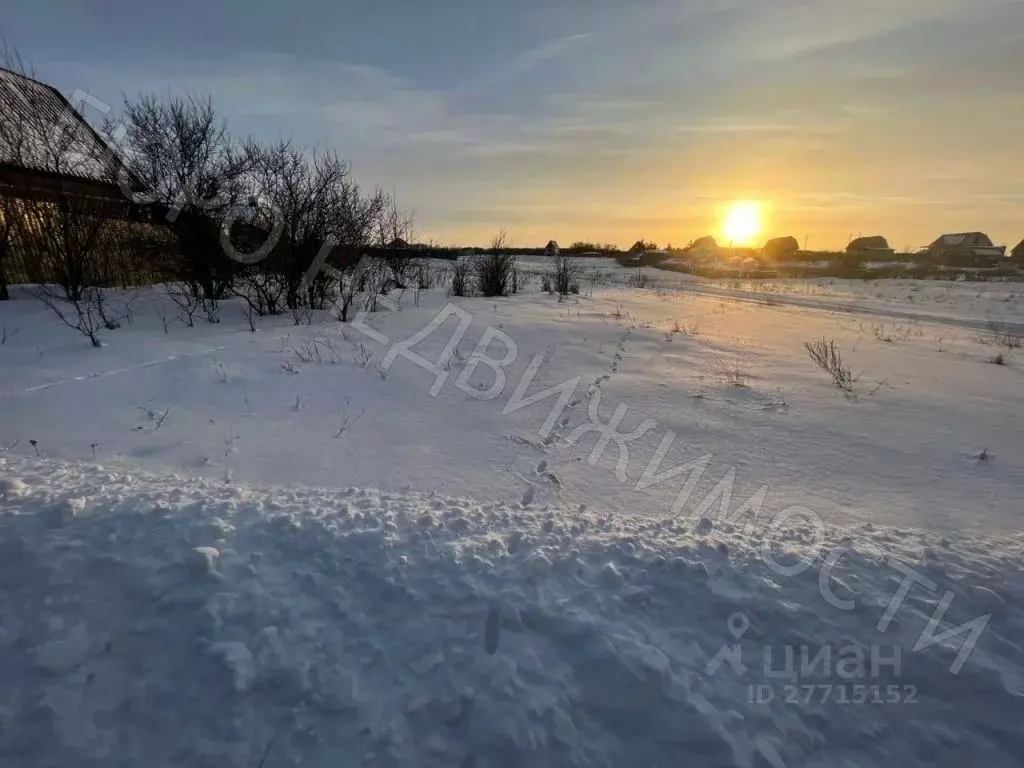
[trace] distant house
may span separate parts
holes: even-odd
[[[560,252],[560,249],[556,241],[552,240],[546,244],[544,251],[545,255],[551,257],[558,256]]]
[[[889,256],[893,255],[894,251],[889,245],[885,237],[879,235],[854,238],[847,246],[846,251],[848,254]]]
[[[1015,262],[1019,263],[1024,264],[1024,239],[1011,251],[1011,257]]]
[[[717,249],[718,245],[713,236],[705,236],[697,239],[692,242],[689,247],[690,250],[713,249]]]
[[[723,256],[715,239],[710,236],[704,236],[693,241],[684,251],[686,259],[692,263],[697,264],[706,264],[718,261]]]
[[[973,261],[1005,257],[1005,246],[995,246],[986,234],[979,232],[943,234],[926,248],[927,253],[935,259],[951,265],[958,265]]]
[[[761,251],[762,255],[766,258],[778,261],[791,257],[799,251],[799,243],[795,237],[789,236],[770,239],[763,247]]]

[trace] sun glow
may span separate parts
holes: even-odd
[[[754,238],[761,232],[762,226],[760,204],[753,202],[744,201],[734,203],[730,206],[722,223],[722,232],[730,245],[743,246],[752,244]]]

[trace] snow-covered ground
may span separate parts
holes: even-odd
[[[442,290],[388,297],[391,307],[343,325],[321,312],[307,327],[287,317],[261,318],[251,334],[240,307],[226,305],[219,325],[162,323],[159,291],[141,291],[131,316],[94,350],[21,291],[0,312],[0,614],[0,763],[14,765],[260,765],[433,765],[761,766],[1020,765],[1024,744],[1017,727],[1024,710],[1024,536],[1019,532],[1024,351],[1000,344],[986,323],[1022,324],[1021,285],[884,282],[729,285],[672,275],[636,291],[613,261],[566,302],[530,288],[510,299],[450,299]],[[846,394],[809,360],[803,343],[833,338],[859,380]]]

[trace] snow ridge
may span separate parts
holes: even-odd
[[[851,532],[848,552],[832,573],[836,595],[857,596],[857,610],[840,612],[818,600],[818,570],[783,580],[764,566],[757,545],[731,526],[628,515],[604,518],[590,512],[353,489],[334,491],[262,488],[26,458],[0,456],[0,762],[12,765],[256,765],[269,750],[266,766],[409,765],[436,766],[670,766],[781,765],[934,765],[940,756],[957,764],[1014,765],[1024,746],[1017,729],[1022,710],[1020,631],[1024,622],[1021,541],[935,540],[924,533],[867,528]],[[709,659],[737,640],[732,618],[739,612],[748,623],[741,642],[751,654],[765,644],[892,643],[907,646],[897,684],[919,687],[917,705],[791,707],[750,703],[747,686],[768,682],[752,664],[741,677],[724,668],[708,674]],[[983,608],[993,615],[992,626],[959,676],[947,672],[958,643],[909,652],[917,631],[932,613],[931,596],[910,597],[884,638],[873,628],[898,583],[880,564],[882,552],[896,552],[958,595],[948,621],[964,622]],[[798,557],[809,531],[795,529],[782,534],[775,546]]]

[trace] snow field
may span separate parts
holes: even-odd
[[[710,521],[666,520],[412,494],[276,489],[9,457],[0,463],[4,478],[0,581],[4,598],[0,754],[9,765],[254,765],[269,748],[268,765],[676,765],[682,753],[693,765],[929,765],[977,760],[987,765],[1016,765],[1020,701],[1021,537],[1011,543],[866,529],[856,533],[830,575],[835,596],[857,603],[851,612],[828,606],[819,595],[819,567],[785,579],[766,566],[757,542],[733,526],[717,527]],[[917,689],[916,703],[847,705],[750,702],[750,685],[787,686],[796,678],[771,679],[762,664],[763,647],[839,648],[852,643],[881,643],[883,661],[902,648],[899,668],[883,663],[871,683]],[[903,577],[882,563],[885,555],[898,557],[955,594],[946,621],[964,623],[981,607],[993,614],[987,633],[958,675],[949,673],[960,646],[958,638],[912,651],[936,599],[919,587],[902,602],[885,634],[873,631]],[[788,566],[807,549],[809,529],[780,531],[772,544]],[[708,667],[713,657],[738,641],[746,671]],[[800,685],[839,683],[834,668],[799,678]],[[487,623],[497,614],[495,653],[487,653]],[[738,639],[731,626],[737,612],[749,623]],[[771,669],[787,669],[777,656]]]
[[[771,766],[1019,764],[1022,675],[1021,557],[1020,352],[998,346],[984,328],[997,313],[995,298],[920,319],[901,306],[861,311],[732,295],[718,284],[633,290],[596,284],[563,302],[531,289],[510,299],[450,299],[436,290],[366,317],[363,331],[319,313],[308,327],[284,317],[259,319],[252,334],[239,307],[224,306],[221,325],[161,325],[157,291],[140,291],[133,318],[93,350],[22,293],[0,307],[0,482],[0,760],[15,765],[352,765],[646,765]],[[808,361],[803,342],[834,337],[860,380],[849,397]],[[557,389],[537,404],[509,407],[525,379],[524,396]],[[866,700],[850,702],[857,684],[869,689]],[[851,650],[855,675],[839,675]]]

